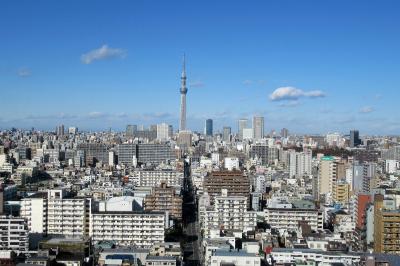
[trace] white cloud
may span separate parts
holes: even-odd
[[[318,90],[316,90],[312,91],[304,92],[304,96],[311,98],[314,98],[325,97],[325,95],[322,91]]]
[[[243,84],[246,85],[252,85],[253,84],[253,80],[252,80],[247,79],[243,81]]]
[[[119,48],[112,48],[107,46],[109,45],[104,45],[100,47],[100,48],[92,50],[82,55],[81,58],[82,63],[86,64],[90,64],[95,61],[97,60],[101,60],[111,58],[125,58],[127,54],[128,53],[124,50]]]
[[[370,106],[364,106],[366,107],[362,107],[359,112],[364,114],[373,112],[374,110],[374,108]]]
[[[304,91],[300,89],[293,87],[288,86],[290,87],[280,87],[275,90],[272,94],[269,95],[269,99],[272,101],[283,101],[287,100],[292,101],[296,101],[301,98],[303,97],[314,98],[325,97],[325,95],[322,91],[318,90],[308,91]]]
[[[30,74],[32,74],[30,69],[28,68],[27,68],[23,67],[25,68],[21,68],[17,71],[17,75],[20,77],[27,77],[32,75]]]
[[[92,113],[91,111],[88,115],[89,118],[93,119],[102,118],[106,116],[106,114],[101,112],[93,111]]]

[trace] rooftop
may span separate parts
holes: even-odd
[[[233,250],[216,250],[214,254],[216,256],[230,256],[234,257],[238,256],[243,257],[257,257],[256,254],[248,253],[246,251],[242,250],[237,250],[231,249]]]

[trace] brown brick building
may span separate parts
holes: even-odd
[[[204,190],[207,191],[210,196],[210,200],[213,202],[215,196],[221,195],[221,189],[228,189],[228,196],[243,196],[247,197],[249,203],[250,191],[250,182],[248,177],[243,175],[242,171],[214,171],[204,179]]]
[[[152,194],[146,196],[145,200],[144,207],[146,211],[168,211],[171,218],[182,220],[182,198],[178,195],[176,195],[174,187],[167,187],[166,183],[162,183],[160,187],[154,188]]]

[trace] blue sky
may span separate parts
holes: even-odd
[[[264,114],[266,131],[287,127],[291,132],[306,133],[346,132],[352,128],[358,128],[362,134],[398,134],[400,130],[398,104],[400,93],[400,1],[394,1],[175,1],[0,1],[0,94],[1,99],[0,128],[19,127],[27,128],[52,129],[59,123],[88,130],[106,129],[110,127],[116,130],[123,129],[126,124],[151,124],[165,121],[177,127],[179,110],[179,91],[182,54],[186,52],[189,89],[187,102],[188,124],[191,129],[202,130],[206,118],[213,118],[216,131],[229,124],[236,131],[238,118]]]

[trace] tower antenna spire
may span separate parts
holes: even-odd
[[[184,52],[183,55],[183,64],[182,73],[182,77],[186,77],[186,57]]]
[[[180,92],[181,98],[180,115],[179,130],[182,131],[186,129],[186,95],[188,90],[186,84],[186,61],[185,52],[183,55],[183,66],[181,80],[181,85]]]

